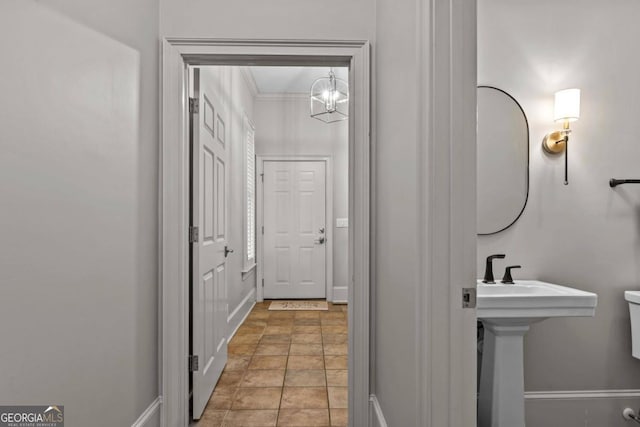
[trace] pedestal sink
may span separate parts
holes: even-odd
[[[525,280],[510,284],[485,284],[478,280],[477,293],[477,317],[484,325],[484,338],[478,409],[478,427],[525,427],[524,404],[523,344],[523,339],[531,324],[553,317],[594,316],[597,303],[597,294],[554,284],[531,280]]]

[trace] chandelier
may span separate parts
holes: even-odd
[[[348,85],[344,80],[336,78],[332,68],[327,77],[322,77],[315,80],[311,87],[310,94],[310,116],[326,123],[331,123],[348,119],[348,108],[349,92]]]

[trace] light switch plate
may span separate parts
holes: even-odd
[[[337,218],[336,221],[336,228],[347,228],[348,226],[348,218]]]

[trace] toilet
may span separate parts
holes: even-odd
[[[633,357],[640,359],[640,291],[625,291],[625,300],[628,301],[629,307],[631,326],[632,348],[632,353]]]

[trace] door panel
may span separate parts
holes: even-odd
[[[227,113],[216,90],[216,81],[207,70],[194,69],[194,97],[198,103],[200,113],[192,113],[192,226],[197,226],[200,234],[198,241],[192,243],[192,350],[199,360],[198,370],[192,373],[193,392],[192,405],[193,419],[199,419],[225,366],[227,357],[227,341],[226,337],[228,308],[226,282],[226,259],[224,250],[227,243],[226,221],[227,213],[227,162],[228,154],[225,148],[225,134],[224,119]]]
[[[326,165],[324,161],[264,161],[263,200],[263,222],[264,226],[263,253],[264,298],[271,299],[304,298],[326,298],[326,235],[324,231],[326,216]]]

